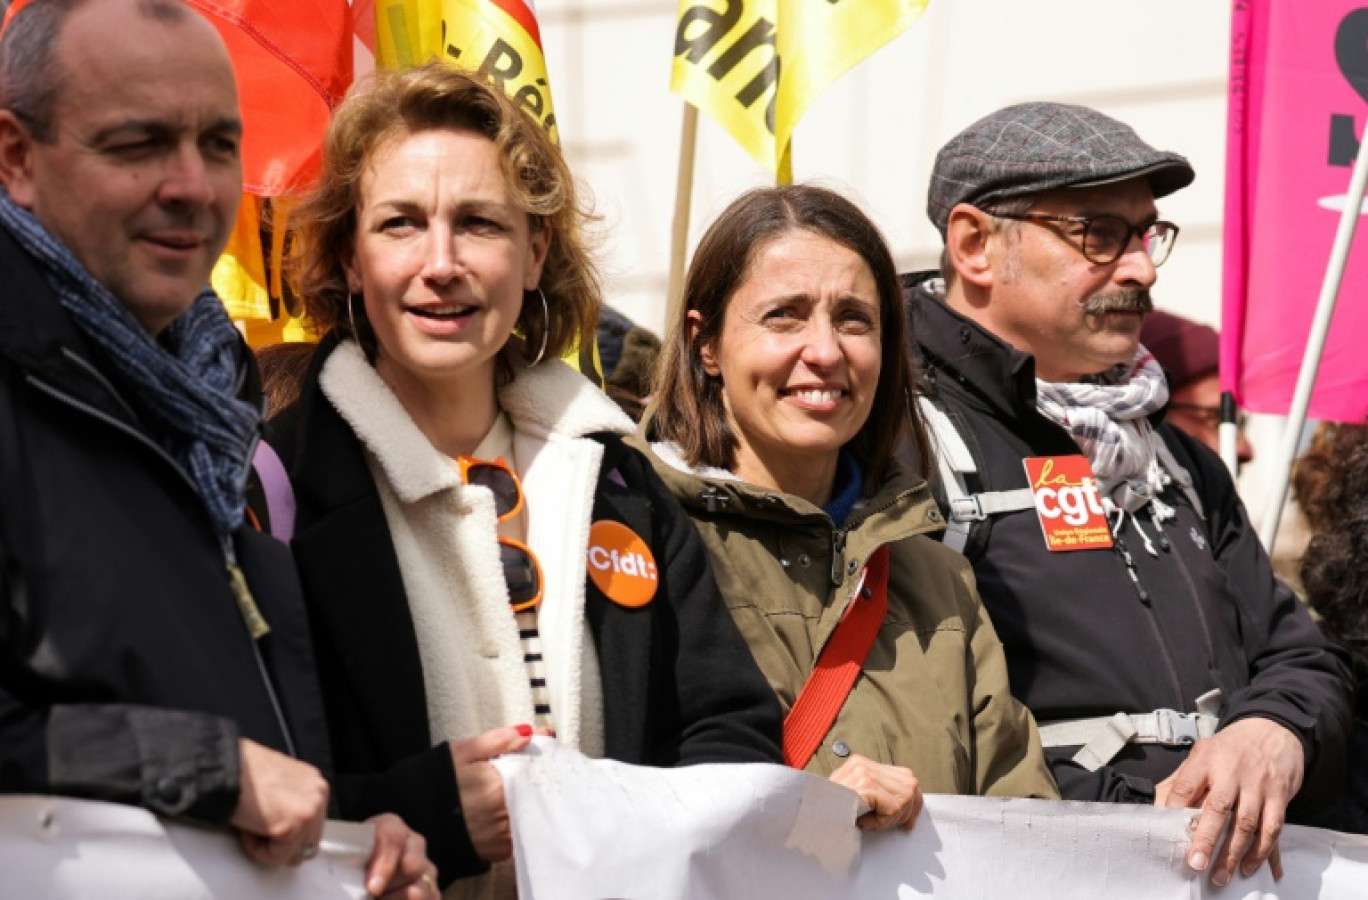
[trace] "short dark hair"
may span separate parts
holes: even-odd
[[[0,35],[0,108],[9,109],[24,123],[33,139],[43,143],[55,141],[57,130],[56,115],[59,95],[64,76],[56,61],[57,44],[64,26],[74,12],[86,5],[89,0],[43,0],[29,3],[18,12]],[[175,22],[183,19],[190,11],[178,0],[138,0],[137,10],[146,17],[164,22]]]
[[[355,318],[358,343],[373,357],[375,339],[360,303],[349,316],[350,293],[341,261],[355,239],[362,177],[377,150],[393,140],[428,131],[453,130],[483,135],[494,143],[509,190],[535,229],[550,229],[550,243],[539,286],[548,303],[545,317],[533,291],[517,321],[528,357],[546,341],[547,358],[563,356],[577,340],[592,339],[601,303],[599,280],[587,246],[586,225],[591,218],[565,161],[545,129],[486,81],[438,62],[401,71],[380,70],[353,87],[333,115],[323,142],[323,169],[317,184],[290,217],[294,240],[291,263],[292,288],[302,297],[311,326],[321,334],[333,329],[350,336]]]
[[[876,225],[851,201],[828,189],[808,184],[753,189],[736,200],[711,224],[695,252],[687,274],[683,300],[669,330],[657,370],[651,425],[654,438],[676,443],[690,465],[734,469],[738,442],[726,415],[721,378],[706,374],[700,354],[702,345],[718,340],[729,301],[744,281],[760,249],[788,234],[804,231],[830,240],[857,253],[872,272],[879,296],[882,365],[870,416],[848,445],[865,471],[867,492],[876,489],[907,428],[926,478],[931,457],[924,426],[908,400],[917,377],[907,341],[901,289],[894,261]],[[689,312],[697,312],[701,320],[695,335],[690,336]]]
[[[62,28],[72,13],[88,0],[44,0],[30,3],[18,12],[0,36],[0,108],[9,109],[25,124],[34,140],[48,144],[55,139],[57,98],[63,77],[56,64],[56,46]]]
[[[989,205],[991,209],[983,210],[990,213],[1002,213],[1017,215],[1031,211],[1041,197],[1038,193],[1019,197],[1009,198]],[[955,281],[957,274],[952,264],[947,246],[942,248],[940,263],[941,275],[947,286]],[[1007,218],[997,219],[1000,229],[1010,238],[1015,234],[1021,225],[1020,221]]]

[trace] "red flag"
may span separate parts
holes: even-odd
[[[5,14],[3,22],[0,26],[0,30],[7,26],[20,9],[28,5],[31,0],[12,0]]]
[[[320,172],[322,141],[330,115],[352,82],[353,36],[351,10],[346,0],[186,0],[217,28],[229,51],[235,70],[244,125],[243,178],[244,199],[233,235],[211,278],[232,317],[242,323],[253,346],[304,338],[297,311],[286,307],[282,282],[284,213],[290,196],[305,191]],[[271,198],[270,244],[262,242],[261,221],[267,204],[255,198]]]
[[[321,160],[321,141],[332,109],[338,104],[352,81],[352,21],[347,0],[186,0],[215,25],[228,47],[237,77],[245,131],[243,147],[244,191],[261,197],[300,192],[317,176]]]

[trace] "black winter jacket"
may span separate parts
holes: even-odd
[[[443,884],[487,870],[466,832],[450,749],[431,738],[420,654],[398,560],[381,501],[359,439],[319,387],[319,373],[338,341],[329,335],[316,352],[299,401],[271,422],[270,440],[288,466],[299,510],[293,546],[309,604],[337,772],[337,791],[345,817],[395,812],[424,837]],[[660,586],[653,602],[633,610],[615,604],[587,578],[586,614],[595,643],[601,672],[606,757],[634,764],[668,766],[713,762],[779,762],[780,708],[721,601],[704,548],[691,523],[644,458],[615,435],[597,435],[604,449],[591,518],[621,522],[646,539],[660,568]]]
[[[239,735],[287,753],[287,727],[300,757],[327,770],[326,733],[302,598],[286,547],[269,538],[241,528],[231,544],[271,632],[254,645],[229,586],[223,545],[187,475],[147,434],[133,407],[104,374],[99,353],[79,333],[28,256],[0,230],[0,470],[0,791],[50,793],[129,803],[166,815],[224,822],[238,803]],[[272,692],[282,707],[283,720],[273,708]]]
[[[1327,642],[1289,588],[1277,581],[1225,467],[1211,451],[1155,417],[1154,425],[1177,460],[1193,476],[1205,517],[1199,515],[1175,484],[1162,497],[1178,514],[1158,532],[1147,516],[1141,523],[1156,549],[1152,555],[1129,521],[1121,535],[1148,598],[1142,599],[1117,549],[1049,553],[1034,509],[993,516],[966,548],[984,603],[1006,649],[1013,693],[1029,707],[1042,727],[1053,721],[1168,708],[1191,712],[1197,697],[1219,686],[1224,700],[1219,728],[1251,715],[1276,721],[1299,735],[1306,752],[1305,779],[1289,812],[1294,821],[1331,798],[1342,783],[1350,722],[1350,685],[1345,658]],[[1023,457],[1080,454],[1070,434],[1037,412],[1034,360],[954,311],[923,286],[930,274],[904,277],[909,322],[933,397],[947,409],[979,461],[982,491],[1027,488]],[[1092,774],[1069,761],[1076,747],[1046,750],[1065,799],[1153,802],[1153,784],[1172,773],[1186,756],[1187,748],[1129,744],[1109,765]]]

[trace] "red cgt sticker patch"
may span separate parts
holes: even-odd
[[[1048,551],[1055,552],[1111,548],[1113,543],[1103,502],[1088,460],[1079,454],[1071,456],[1027,458],[1023,460]]]

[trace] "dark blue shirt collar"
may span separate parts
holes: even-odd
[[[859,498],[862,491],[863,475],[858,461],[847,448],[840,449],[830,500],[822,507],[837,528],[842,527]]]

